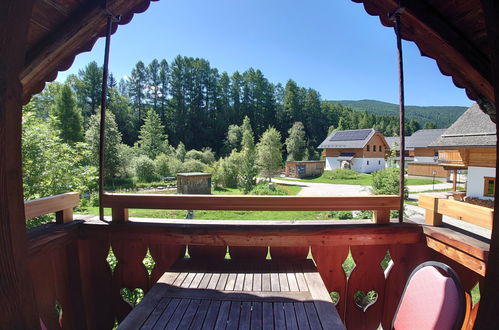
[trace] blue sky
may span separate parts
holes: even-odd
[[[361,5],[347,0],[163,0],[158,2],[152,2],[150,8],[144,13],[136,15],[128,25],[120,26],[111,43],[110,70],[118,79],[129,74],[136,62],[141,59],[147,65],[153,58],[166,59],[169,63],[177,54],[204,58],[221,71],[233,72],[237,70],[241,72],[251,67],[261,70],[270,81],[284,83],[291,78],[301,86],[318,90],[324,99],[375,99],[398,104],[398,86],[395,36],[393,29],[382,26],[378,18],[369,16]],[[406,105],[459,105],[468,106],[472,103],[466,96],[465,91],[454,86],[450,78],[441,74],[434,60],[421,56],[415,44],[404,41],[404,53],[406,84]],[[59,74],[58,80],[63,81],[68,74],[75,73],[93,59],[102,66],[104,43],[101,38],[90,52],[79,55],[70,69]]]

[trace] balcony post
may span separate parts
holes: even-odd
[[[24,65],[28,31],[34,0],[2,0],[0,4],[0,176],[0,261],[2,267],[0,274],[0,324],[3,329],[40,329],[40,323],[31,280],[28,270],[28,256],[22,183],[21,139],[22,109],[22,96],[23,88],[20,82],[19,77]]]
[[[113,207],[112,210],[112,221],[116,223],[127,222],[129,219],[128,210],[127,208],[117,207]]]
[[[425,208],[425,224],[433,226],[442,226],[443,221],[442,218],[442,214],[438,213],[438,204],[439,198],[436,196],[424,194],[419,194],[419,201],[418,205],[423,208]]]
[[[382,210],[374,210],[373,213],[373,222],[377,224],[386,224],[390,223],[390,210],[388,209],[384,209]]]

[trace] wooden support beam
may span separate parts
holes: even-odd
[[[373,219],[374,223],[379,224],[389,224],[390,222],[390,210],[377,210],[373,211]]]
[[[457,168],[454,168],[453,171],[453,183],[452,190],[455,191],[456,191],[457,187]]]
[[[40,329],[40,323],[36,303],[34,298],[32,282],[28,272],[27,245],[22,184],[21,137],[21,123],[22,87],[18,78],[24,63],[28,29],[34,0],[2,0],[0,4],[0,252],[0,263],[1,267],[0,276],[0,324],[3,329]]]
[[[499,306],[499,211],[499,188],[496,184],[495,189],[494,213],[491,238],[489,259],[487,266],[485,283],[482,292],[480,304],[474,329],[488,329],[493,325],[499,324],[499,314],[496,307]],[[494,104],[496,109],[498,108],[499,92],[499,3],[495,0],[481,0],[482,7],[484,11],[487,29],[488,41],[490,52],[490,61],[491,65],[490,70],[492,74],[495,100]],[[496,144],[496,162],[499,157],[499,148]],[[496,177],[499,177],[499,168],[496,163]],[[499,126],[496,125],[496,133],[499,137]]]

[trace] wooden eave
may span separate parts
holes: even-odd
[[[480,0],[456,1],[421,0],[402,0],[401,4],[405,9],[401,17],[403,40],[414,41],[419,48],[422,55],[435,59],[442,74],[452,77],[454,83],[457,87],[464,88],[469,98],[477,101],[481,106],[487,101],[487,109],[490,115],[494,115],[495,111],[491,105],[495,104],[494,92],[492,86],[491,67],[485,22],[485,17]],[[398,5],[397,0],[351,0],[358,3],[363,3],[365,9],[370,15],[379,17],[382,24],[387,27],[393,27],[394,23],[389,19],[389,15],[397,9]]]
[[[47,82],[55,80],[59,71],[66,71],[72,64],[77,55],[91,50],[97,39],[105,35],[106,18],[107,14],[104,5],[105,1],[99,0],[36,0],[29,27],[28,40],[24,68],[20,76],[23,87],[23,97],[25,104],[35,94],[41,91]],[[144,12],[149,6],[150,2],[155,0],[108,0],[108,11],[114,15],[121,15],[121,21],[113,26],[113,33],[117,31],[117,26],[126,24],[130,22],[134,14]]]

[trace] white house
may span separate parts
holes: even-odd
[[[354,130],[337,131],[328,136],[317,148],[324,150],[323,154],[326,160],[325,169],[330,170],[341,168],[350,168],[360,173],[370,173],[385,168],[385,153],[388,148],[388,144],[382,134],[372,129],[360,129]]]

